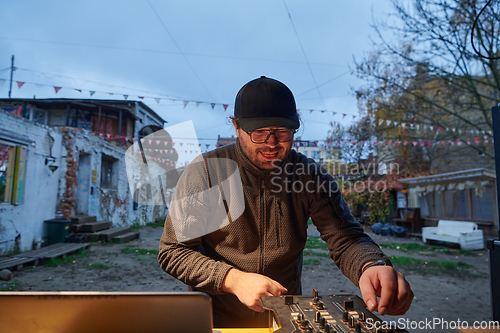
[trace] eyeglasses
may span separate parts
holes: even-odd
[[[278,142],[282,143],[291,141],[296,131],[291,129],[266,130],[262,130],[258,130],[250,131],[244,131],[249,135],[252,142],[258,144],[264,143],[268,140],[271,134],[274,134]]]

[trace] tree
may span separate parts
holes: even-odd
[[[493,162],[491,107],[500,102],[499,38],[500,34],[500,17],[497,6],[486,6],[487,0],[413,0],[409,6],[397,0],[391,0],[395,9],[394,20],[384,20],[391,23],[375,23],[374,28],[378,33],[380,41],[372,53],[360,61],[355,61],[358,76],[366,80],[368,84],[357,91],[357,95],[364,114],[375,118],[378,140],[385,143],[385,153],[407,161],[417,171],[431,169],[434,161],[452,154],[469,154],[474,151]],[[383,32],[390,32],[395,36],[390,43],[384,39]],[[383,156],[384,150],[379,148],[379,161]],[[474,46],[470,43],[472,34]],[[475,47],[481,55],[475,52]]]
[[[331,122],[330,124],[331,128],[329,132],[327,140],[333,142],[336,146],[340,147],[340,158],[343,163],[359,165],[363,156],[374,148],[373,143],[375,132],[373,124],[369,117],[363,117],[358,121],[346,126],[336,122]]]

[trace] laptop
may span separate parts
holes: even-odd
[[[166,292],[162,293],[154,292],[0,292],[0,332],[49,332],[53,333],[66,332],[84,333],[95,332],[108,332],[133,333],[141,332],[212,333],[212,307],[211,298],[206,294],[199,292]]]

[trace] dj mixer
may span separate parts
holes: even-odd
[[[271,311],[270,326],[274,332],[285,333],[363,333],[367,332],[374,333],[385,333],[408,332],[397,327],[387,328],[380,319],[367,309],[365,304],[361,298],[355,295],[342,295],[318,296],[318,291],[314,289],[312,297],[304,296],[288,295],[276,297],[274,296],[266,296],[260,298],[264,308]]]

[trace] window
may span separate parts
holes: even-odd
[[[430,216],[430,214],[428,202],[427,198],[429,194],[425,194],[418,197],[418,205],[421,209],[421,215],[424,216]]]
[[[108,189],[117,189],[117,184],[118,164],[118,160],[112,157],[102,154],[101,173],[101,188]]]
[[[320,159],[320,151],[313,151],[311,152],[312,154],[311,158],[314,159]]]
[[[443,217],[443,193],[441,192],[434,192],[434,207],[433,205],[434,211],[434,216],[437,217]]]
[[[480,197],[474,194],[472,202],[473,206],[473,219],[481,221],[494,221],[494,195],[492,186],[486,186],[483,195]]]
[[[456,200],[457,214],[457,218],[462,219],[470,219],[470,214],[469,195],[469,191],[467,190],[456,191]]]
[[[23,198],[23,189],[25,172],[26,156],[26,148],[18,145],[10,145],[0,141],[0,203],[8,203],[17,204],[22,202]]]
[[[446,210],[445,215],[447,217],[455,217],[454,204],[454,192],[452,191],[446,191],[445,193],[444,191],[445,207]]]

